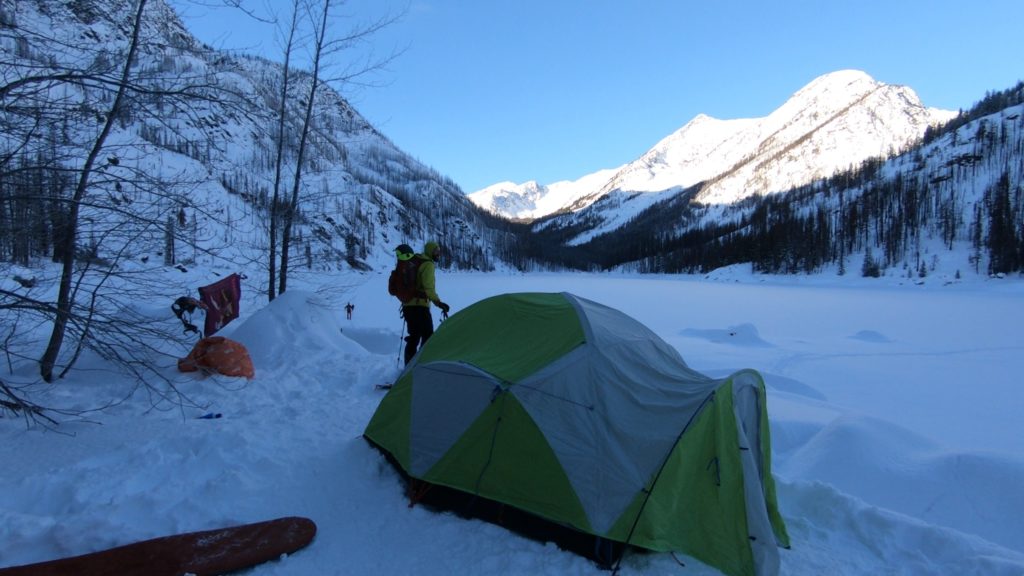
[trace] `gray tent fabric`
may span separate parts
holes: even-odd
[[[683,428],[696,410],[720,383],[688,368],[678,353],[639,322],[623,322],[621,312],[591,301],[573,299],[584,322],[584,333],[593,345],[579,348],[520,383],[512,391],[541,428],[549,431],[549,441],[581,500],[594,529],[599,532],[607,531],[636,494],[636,490],[655,474]],[[580,386],[580,380],[586,380],[590,385]],[[635,410],[641,404],[644,411]]]
[[[500,385],[492,376],[472,366],[451,362],[439,362],[416,366],[416,379],[423,384],[413,390],[414,396],[410,442],[412,449],[412,473],[424,475],[463,434],[472,423],[474,418],[492,401],[495,388]],[[450,410],[450,406],[460,404],[465,409],[457,411]],[[438,418],[438,414],[445,414],[446,418]]]
[[[740,453],[743,468],[744,490],[747,515],[748,530],[751,535],[751,546],[756,565],[760,566],[764,574],[775,574],[779,572],[781,559],[764,496],[764,479],[759,472],[764,469],[761,464],[760,439],[760,424],[761,409],[758,388],[761,379],[754,371],[744,370],[733,375],[734,412],[740,440],[745,443]]]

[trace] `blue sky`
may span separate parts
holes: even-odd
[[[386,69],[368,78],[376,87],[340,87],[357,109],[400,148],[456,181],[468,193],[500,181],[553,183],[629,162],[700,113],[724,119],[766,116],[816,76],[843,69],[861,69],[879,81],[912,87],[927,106],[951,109],[968,108],[987,92],[1009,88],[1024,77],[1024,35],[1020,31],[1020,0],[980,0],[973,3],[943,0],[777,0],[721,0],[697,2],[680,0],[351,0],[341,7],[334,28],[340,35],[357,23],[404,10],[403,18],[373,37],[369,47],[379,55],[405,49]],[[186,14],[186,26],[201,39],[217,47],[250,50],[280,60],[272,29],[233,13],[228,15],[182,0],[173,0]],[[256,12],[285,11],[285,0],[242,0]]]

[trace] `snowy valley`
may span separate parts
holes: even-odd
[[[21,0],[0,3],[0,119],[0,460],[0,568],[91,552],[149,538],[298,514],[315,520],[319,532],[310,547],[248,571],[253,576],[375,574],[600,575],[608,572],[574,553],[491,524],[411,504],[399,472],[361,437],[384,394],[376,385],[396,381],[405,327],[386,284],[396,244],[438,239],[447,249],[438,270],[438,292],[453,310],[437,331],[450,330],[458,313],[484,298],[508,292],[570,292],[637,318],[700,373],[717,378],[748,367],[764,376],[777,498],[793,544],[781,551],[781,574],[796,576],[884,574],[1018,576],[1024,575],[1024,395],[1020,390],[1024,312],[1024,85],[997,87],[960,113],[927,108],[909,87],[881,84],[863,72],[845,69],[814,80],[765,118],[721,119],[699,115],[638,158],[568,183],[499,183],[468,198],[456,183],[389,140],[330,85],[314,90],[311,72],[202,46],[162,0],[149,0],[128,82],[117,77],[132,33],[132,0]],[[178,370],[197,340],[170,309],[176,299],[237,272],[241,278],[240,315],[218,334],[245,345],[256,371],[252,380]],[[620,565],[620,575],[723,574],[689,556],[632,550]],[[294,190],[296,204],[287,290],[274,291],[272,226]],[[40,360],[64,311],[71,321],[50,378],[41,377]],[[304,103],[315,108],[304,159],[298,153]],[[75,214],[78,234],[69,254],[61,243]],[[111,113],[117,87],[128,87],[125,105]],[[111,127],[105,144],[91,148],[103,126]],[[72,295],[66,311],[55,304],[62,290]]]

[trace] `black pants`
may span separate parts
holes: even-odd
[[[434,330],[431,312],[429,307],[415,306],[407,306],[403,308],[403,316],[406,323],[408,335],[405,339],[406,343],[404,354],[405,364],[408,364],[418,350],[432,335]]]

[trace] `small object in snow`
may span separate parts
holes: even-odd
[[[374,389],[381,390],[387,390],[392,388],[393,384],[376,384]]]
[[[222,417],[222,413],[213,413],[211,412],[198,417],[196,418],[199,419],[218,419]]]

